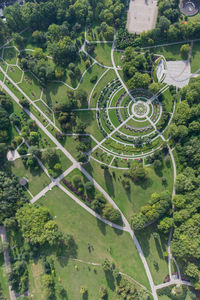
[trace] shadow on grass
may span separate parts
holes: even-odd
[[[104,273],[106,274],[105,275],[107,283],[110,289],[113,291],[115,290],[115,286],[114,279],[112,272],[108,271]]]
[[[106,235],[106,224],[101,221],[102,220],[96,219],[97,221],[97,225],[103,235]]]
[[[113,181],[112,175],[110,174],[109,170],[104,169],[104,178],[108,192],[111,197],[114,197],[115,195]]]

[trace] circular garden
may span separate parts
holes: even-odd
[[[159,134],[157,125],[161,122],[163,110],[161,102],[149,90],[137,89],[130,92],[131,96],[125,91],[118,79],[115,79],[106,86],[102,90],[96,105],[96,117],[99,129],[104,137],[103,141],[97,149],[92,154],[93,158],[99,161],[114,166],[124,166],[124,160],[128,161],[131,159],[141,158],[152,154],[155,150],[160,148],[163,142]]]

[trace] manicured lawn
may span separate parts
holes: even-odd
[[[0,65],[5,72],[7,67],[7,66],[5,62],[0,58]]]
[[[7,73],[9,77],[15,81],[17,83],[21,80],[22,76],[22,71],[17,67],[13,66],[9,66],[8,71]]]
[[[195,42],[193,45],[192,53],[191,58],[191,71],[192,73],[196,71],[200,68],[200,42]]]
[[[177,299],[191,300],[198,299],[195,297],[195,293],[190,291],[189,287],[186,295],[184,298],[179,297],[181,298],[176,297],[178,298]],[[166,295],[161,295],[163,296],[158,296],[158,299],[161,300],[170,300],[175,299]],[[173,286],[172,287],[173,289]]]
[[[95,47],[95,49],[93,57],[99,62],[104,65],[111,66],[112,66],[111,56],[111,52],[112,44],[105,44],[101,43],[103,44],[97,44]]]
[[[109,70],[101,79],[98,83],[93,93],[90,104],[90,107],[96,107],[96,103],[102,90],[103,90],[105,86],[114,79],[116,78],[116,74],[115,74],[114,70]],[[104,72],[106,71],[104,68]]]
[[[21,159],[22,158],[20,158],[11,163],[11,167],[13,174],[15,174],[20,180],[22,177],[26,177],[28,180],[28,188],[33,195],[33,196],[40,192],[40,191],[50,183],[50,180],[41,168],[37,171],[30,171],[30,168],[26,169]]]
[[[45,114],[52,122],[53,120],[53,114],[49,107],[47,106],[40,100],[40,101],[35,102],[35,103]]]
[[[164,103],[165,107],[167,112],[172,112],[173,110],[173,98],[171,94],[169,89],[167,89],[163,94],[162,92],[162,96],[163,98],[162,103]]]
[[[115,65],[118,66],[122,67],[123,61],[122,62],[123,52],[114,51],[114,57]]]
[[[159,231],[158,232],[157,227],[156,225],[152,225],[139,232],[136,235],[141,246],[145,256],[153,278],[154,284],[158,285],[159,284],[163,283],[163,282],[165,278],[168,274],[168,264],[167,257],[164,257],[164,254],[167,254],[167,236],[161,235]],[[152,234],[154,233],[152,232],[156,232],[159,234],[159,238],[155,239]],[[153,265],[157,263],[158,264],[157,266]]]
[[[164,162],[163,168],[161,174],[157,175],[152,167],[148,167],[148,180],[139,184],[140,183],[135,183],[130,180],[130,192],[128,192],[124,189],[122,181],[124,170],[111,169],[107,171],[102,170],[99,164],[95,161],[91,160],[89,164],[85,165],[84,167],[94,178],[108,193],[113,199],[128,219],[130,221],[131,216],[133,212],[137,212],[140,210],[141,206],[145,205],[150,198],[152,193],[157,192],[158,193],[167,189],[171,194],[173,183],[173,170],[171,163],[169,169]],[[168,186],[166,187],[162,185],[162,177],[166,177]]]
[[[159,47],[155,47],[150,49],[151,52],[155,54],[159,54],[164,56],[166,60],[182,60],[182,58],[180,54],[180,49],[182,45],[183,44],[177,44],[173,45]]]
[[[16,64],[17,60],[17,57],[18,53],[15,49],[14,47],[10,48],[4,48],[3,59],[9,64]]]
[[[28,96],[33,100],[41,99],[40,98],[42,89],[39,84],[38,80],[29,72],[25,72],[23,80],[21,84],[19,84],[19,86],[27,95]]]
[[[101,222],[92,216],[56,187],[54,189],[46,194],[45,198],[40,199],[38,203],[47,206],[50,211],[52,216],[56,216],[55,220],[64,233],[68,233],[73,236],[77,247],[73,257],[86,261],[99,263],[101,264],[106,257],[114,262],[121,272],[123,272],[129,275],[144,285],[149,289],[149,285],[141,260],[129,234],[121,231],[115,230]],[[69,257],[62,257],[60,268],[62,267],[63,271],[61,275],[63,275],[62,282],[63,280],[69,287],[67,278],[70,276],[70,267],[68,271],[68,266],[67,262]],[[88,242],[95,249],[90,252],[88,250]],[[80,276],[87,277],[87,274],[80,273]],[[71,299],[76,299],[76,297],[71,297]],[[91,298],[92,300],[98,298]]]
[[[5,273],[5,268],[3,254],[0,254],[0,290],[2,290],[3,294],[3,296],[7,299],[9,299],[9,295],[8,282],[7,275]]]

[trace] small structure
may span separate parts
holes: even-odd
[[[20,179],[19,182],[21,186],[26,186],[28,184],[28,180],[24,177]]]
[[[190,16],[192,16],[196,15],[199,11],[200,6],[198,0],[183,0],[180,4],[180,10],[184,15],[192,17]]]

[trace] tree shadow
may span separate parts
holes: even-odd
[[[110,170],[104,169],[104,178],[108,192],[111,197],[113,197],[115,195],[114,190],[113,180],[112,176],[109,171]]]
[[[58,248],[56,254],[59,262],[61,266],[61,267],[65,267],[68,263],[69,258],[77,258],[77,253],[78,247],[73,238],[74,237],[71,237],[69,245],[63,245],[63,246]]]
[[[113,292],[115,290],[115,286],[114,279],[113,275],[111,271],[107,271],[103,273],[105,273],[106,280],[109,287]]]
[[[97,219],[97,225],[104,236],[105,234],[106,236],[106,224],[97,218],[96,221]]]
[[[165,258],[164,257],[162,252],[161,243],[161,242],[156,239],[155,238],[155,243],[158,254],[161,259]]]
[[[145,179],[144,179],[140,181],[133,181],[136,186],[138,185],[139,186],[143,189],[145,190],[152,186],[153,184],[153,180],[151,178],[147,178]]]

